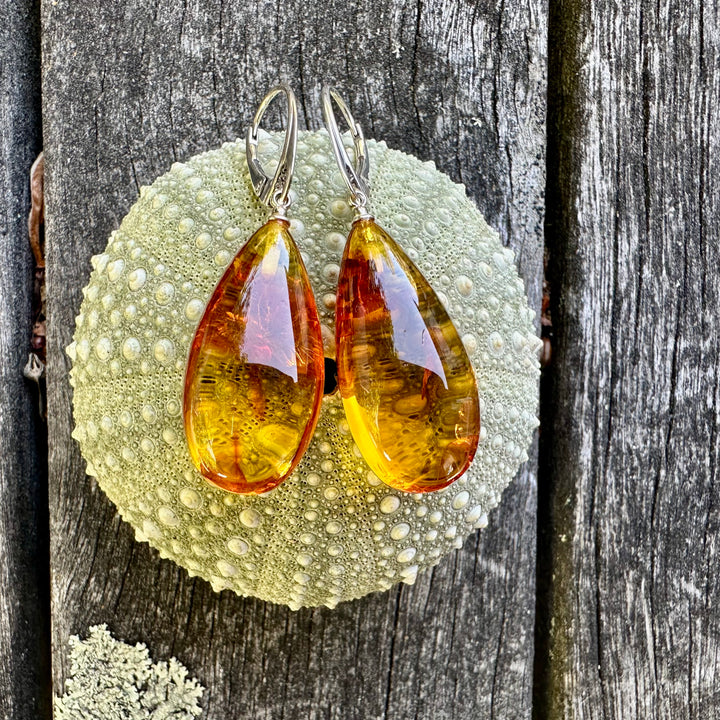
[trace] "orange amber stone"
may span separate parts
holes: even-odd
[[[351,432],[369,466],[383,482],[397,489],[413,492],[426,492],[444,488],[466,472],[477,448],[480,426],[479,403],[475,376],[469,359],[452,321],[426,279],[393,239],[371,219],[361,219],[354,222],[345,249],[338,286],[336,313],[336,337],[339,387]]]
[[[263,493],[277,486],[293,471],[309,443],[317,423],[324,382],[324,362],[320,323],[306,270],[286,220],[272,219],[260,228],[236,255],[212,294],[193,341],[188,359],[184,392],[184,423],[190,454],[196,466],[208,480],[226,490],[239,493]]]

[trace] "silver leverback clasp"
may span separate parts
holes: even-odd
[[[322,90],[322,104],[324,119],[330,138],[336,160],[346,184],[352,196],[351,202],[357,212],[357,216],[361,218],[369,217],[367,206],[369,194],[369,162],[367,146],[361,127],[354,119],[346,103],[335,89],[325,86]],[[339,109],[348,125],[353,143],[355,159],[353,164],[343,143],[332,105],[333,100]]]
[[[247,162],[253,187],[260,201],[272,209],[277,216],[284,217],[290,203],[289,194],[294,168],[297,143],[298,122],[297,103],[295,94],[287,84],[280,84],[269,91],[260,104],[246,136],[246,150]],[[270,177],[265,171],[259,161],[257,152],[258,144],[258,132],[261,120],[273,99],[280,93],[284,93],[287,100],[287,124],[284,143],[274,175]]]

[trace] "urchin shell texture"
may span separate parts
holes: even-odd
[[[73,365],[75,432],[89,471],[142,540],[219,590],[226,589],[294,607],[336,604],[403,581],[409,583],[487,522],[487,515],[524,460],[537,420],[538,345],[523,285],[515,270],[512,251],[505,249],[463,190],[429,164],[370,140],[371,206],[376,219],[415,261],[449,311],[472,360],[478,380],[482,424],[479,448],[470,470],[449,488],[430,494],[406,494],[383,485],[369,469],[354,445],[338,394],[325,396],[314,439],[295,473],[276,489],[263,495],[238,496],[207,484],[192,464],[185,440],[181,409],[186,358],[196,328],[215,285],[242,244],[267,219],[268,211],[254,198],[246,165],[244,144],[238,141],[172,166],[169,172],[144,189],[101,255],[96,255],[69,352]],[[290,227],[306,263],[327,339],[333,336],[335,295],[341,256],[353,214],[325,131],[299,134]],[[259,149],[268,158],[277,157],[281,136],[265,135]]]

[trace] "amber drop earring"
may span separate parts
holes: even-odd
[[[345,245],[338,283],[336,305],[336,343],[339,389],[352,435],[368,465],[384,483],[402,491],[421,492],[440,490],[455,481],[468,469],[478,446],[480,423],[478,393],[474,371],[460,337],[436,293],[409,257],[368,212],[369,184],[369,157],[363,133],[339,93],[326,86],[322,92],[323,113],[333,149],[356,214]],[[335,118],[333,100],[350,128],[355,158],[351,163]]]
[[[307,272],[292,235],[287,215],[297,142],[297,106],[294,92],[285,84],[272,89],[261,102],[246,138],[246,152],[251,181],[259,200],[272,211],[270,219],[252,235],[231,262],[211,296],[192,343],[186,369],[183,409],[186,436],[192,461],[207,480],[225,490],[245,494],[261,494],[278,486],[297,466],[312,437],[318,420],[324,384],[324,359],[320,323]],[[264,172],[257,155],[259,124],[269,104],[281,92],[286,96],[288,121],[279,163],[272,178]]]

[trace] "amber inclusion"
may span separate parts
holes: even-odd
[[[307,272],[286,220],[273,218],[260,228],[236,255],[211,296],[190,349],[184,387],[184,424],[191,457],[204,477],[221,488],[238,493],[262,493],[273,489],[295,469],[312,436],[317,422],[324,381],[324,362],[320,324]]]
[[[426,492],[444,488],[467,471],[477,448],[480,427],[479,406],[476,379],[465,348],[443,306],[425,278],[398,245],[372,218],[356,220],[348,237],[339,278],[336,311],[336,336],[339,386],[349,427],[365,460],[379,478],[392,487],[409,492]]]

